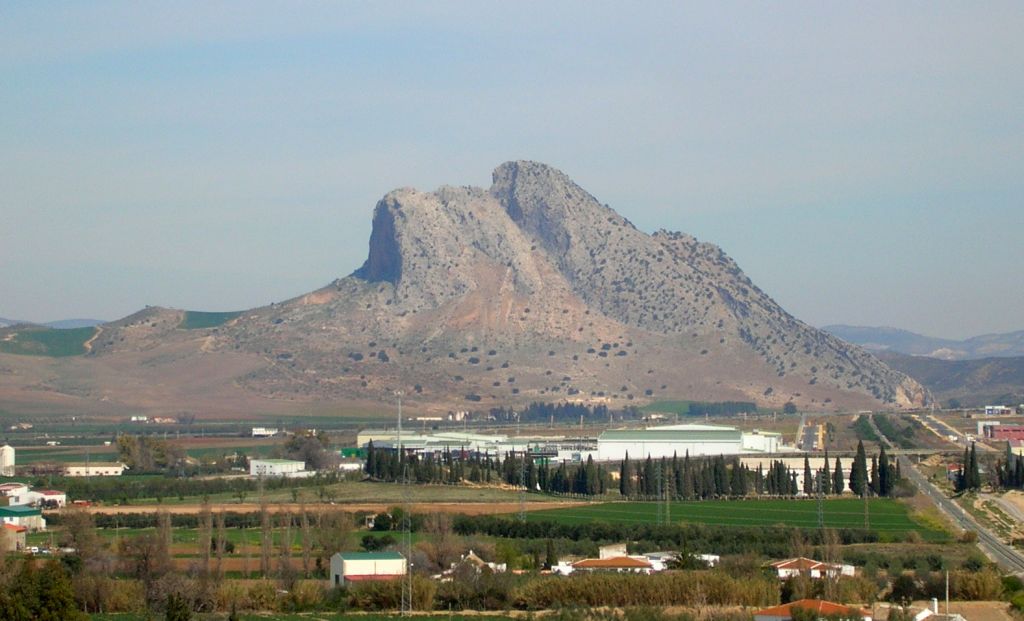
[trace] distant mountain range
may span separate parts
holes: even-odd
[[[961,340],[946,339],[926,336],[905,330],[888,327],[869,327],[842,325],[830,325],[821,328],[846,341],[875,352],[895,352],[915,356],[923,356],[945,360],[974,360],[992,357],[1011,357],[1024,356],[1024,330],[1000,334],[988,334]]]
[[[16,325],[34,325],[43,326],[56,329],[71,329],[87,327],[94,327],[107,322],[105,320],[91,319],[66,319],[42,323],[20,320],[13,320],[0,317],[0,328],[10,327]]]
[[[928,388],[939,403],[948,407],[978,407],[991,404],[1016,405],[1024,403],[1024,356],[1010,357],[994,357],[969,360],[945,360],[923,356],[912,356],[895,352],[881,352],[878,356],[891,367],[901,371],[914,378]]]

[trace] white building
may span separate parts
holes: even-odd
[[[26,505],[20,505],[16,506],[0,506],[0,524],[11,524],[17,526],[22,526],[26,528],[30,531],[45,530],[46,524],[41,512],[38,508],[33,508]]]
[[[65,465],[64,472],[65,476],[72,477],[111,476],[121,476],[126,468],[123,463],[115,462],[90,462],[88,463],[70,463]]]
[[[67,505],[67,497],[65,492],[54,490],[30,490],[27,494],[29,504],[37,506],[48,506],[52,505],[61,508]]]
[[[314,472],[305,470],[305,464],[303,461],[279,459],[252,459],[250,462],[250,476],[301,478],[313,476]]]
[[[841,576],[855,576],[855,569],[852,565],[844,564],[830,564],[803,557],[799,557],[771,563],[771,567],[775,570],[780,580],[806,574],[811,578],[816,579],[828,577],[833,578]]]
[[[649,427],[645,429],[629,429],[607,430],[598,436],[597,457],[598,461],[622,461],[628,452],[631,459],[682,457],[688,453],[692,457],[710,455],[736,455],[748,453],[774,453],[780,451],[780,435],[773,433],[759,432],[745,433],[735,427],[700,424],[683,424]]]
[[[986,416],[1006,416],[1011,415],[1015,412],[1012,408],[1000,405],[987,405],[984,410]]]
[[[331,558],[331,584],[336,587],[352,582],[396,579],[405,575],[407,570],[406,559],[398,552],[381,551],[383,552],[342,552],[334,554]]]
[[[29,494],[29,487],[21,483],[5,483],[0,485],[0,497],[4,497],[6,506],[25,505],[30,503]]]
[[[279,430],[277,428],[257,427],[251,428],[251,433],[252,437],[272,437],[278,434]]]
[[[11,446],[5,443],[0,449],[0,476],[14,476],[15,472],[15,449]]]

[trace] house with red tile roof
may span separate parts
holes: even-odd
[[[567,575],[577,572],[601,572],[650,574],[655,572],[655,568],[652,562],[642,557],[619,556],[594,559],[594,558],[580,560],[575,562],[562,562],[552,568],[552,572],[561,575]]]
[[[826,577],[833,578],[841,576],[852,576],[856,574],[853,565],[825,563],[804,557],[798,557],[770,563],[780,579],[784,579],[801,575],[805,575],[815,579]]]

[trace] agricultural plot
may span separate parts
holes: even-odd
[[[183,329],[203,329],[217,327],[241,315],[241,311],[223,312],[186,311],[179,327]]]
[[[63,357],[80,355],[86,353],[85,344],[96,332],[96,328],[90,327],[67,329],[37,328],[34,327],[16,330],[6,330],[0,333],[0,353],[57,357]]]
[[[818,528],[818,505],[816,500],[773,500],[732,500],[671,502],[670,515],[672,521],[731,526],[766,526],[781,525],[803,528]],[[870,530],[889,535],[899,535],[913,531],[919,533],[924,540],[933,541],[948,539],[948,534],[931,526],[915,522],[904,505],[895,500],[878,498],[868,500],[865,519],[865,503],[858,499],[833,498],[824,500],[822,505],[823,523],[828,528],[863,529],[866,521]],[[570,524],[600,521],[611,523],[657,523],[659,514],[659,502],[614,502],[560,509],[534,511],[527,515],[527,521],[541,521],[548,520]]]

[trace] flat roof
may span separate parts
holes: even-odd
[[[598,436],[598,441],[659,441],[664,442],[668,441],[683,442],[689,441],[716,442],[740,442],[742,438],[742,432],[734,428],[696,429],[666,429],[647,429],[633,430],[625,429],[604,431]]]
[[[374,552],[341,552],[335,554],[340,557],[344,560],[404,560],[404,556],[397,552],[391,551],[378,551]]]
[[[305,465],[304,461],[295,460],[279,459],[252,459],[249,464],[256,463],[262,463],[278,465],[293,464],[300,464]]]
[[[41,511],[39,509],[30,507],[26,505],[15,505],[13,506],[0,506],[0,517],[19,517],[41,515]]]

